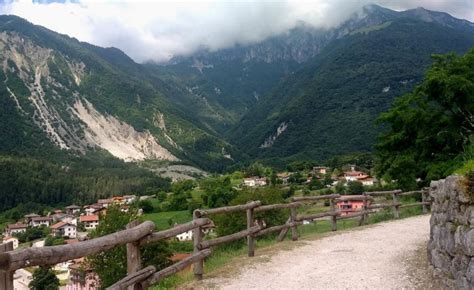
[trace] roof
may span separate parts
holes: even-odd
[[[11,224],[7,225],[7,228],[10,229],[21,229],[29,227],[25,224],[19,223],[14,223],[16,224]]]
[[[4,241],[13,240],[11,239],[15,240],[19,240],[15,237],[9,236],[5,236],[4,238],[3,236],[3,241]]]
[[[359,171],[348,171],[343,173],[345,174],[343,175],[348,176],[352,176],[367,175],[363,172]]]
[[[30,219],[33,221],[50,221],[53,219],[50,217],[34,217]]]
[[[75,205],[69,205],[71,206],[67,206],[66,209],[79,209],[82,207]]]
[[[110,199],[99,199],[97,203],[100,204],[104,204],[112,202],[112,200]]]
[[[63,222],[59,222],[55,224],[50,227],[52,229],[57,229],[62,228],[62,227],[67,225],[72,226],[76,227],[75,226],[75,225],[69,223]]]
[[[97,221],[99,220],[99,216],[95,215],[82,215],[84,216],[80,216],[80,222],[88,222]]]

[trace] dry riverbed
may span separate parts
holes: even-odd
[[[190,283],[183,288],[251,289],[437,289],[438,285],[431,277],[427,269],[426,250],[426,244],[429,238],[429,215],[423,215],[334,233],[324,237],[312,240],[303,240],[295,243],[286,242],[269,249],[257,249],[255,258],[240,258],[214,273],[208,273],[203,281]]]

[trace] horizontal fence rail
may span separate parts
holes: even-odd
[[[297,227],[308,221],[314,221],[320,219],[330,220],[332,231],[337,230],[337,220],[360,217],[359,225],[366,223],[369,215],[380,209],[391,208],[395,218],[399,218],[399,208],[422,206],[423,213],[428,212],[428,208],[431,204],[427,190],[418,191],[403,192],[399,190],[368,192],[355,196],[343,196],[336,194],[313,196],[294,197],[287,203],[283,203],[263,205],[260,201],[251,201],[246,204],[209,209],[198,209],[194,211],[192,221],[166,230],[155,232],[155,224],[149,220],[140,224],[136,221],[129,224],[126,229],[109,235],[69,245],[51,246],[40,248],[31,248],[12,251],[12,247],[0,246],[0,289],[13,289],[13,274],[15,270],[26,267],[42,265],[52,265],[105,251],[117,246],[127,245],[127,276],[112,285],[107,289],[145,289],[159,282],[164,278],[180,271],[192,265],[194,273],[196,279],[202,279],[204,259],[211,255],[213,247],[241,239],[247,238],[248,256],[255,256],[255,238],[279,231],[277,241],[282,241],[291,229],[291,240],[298,240]],[[139,247],[174,237],[189,231],[193,231],[194,254],[164,269],[158,271],[154,266],[142,268]],[[247,220],[247,228],[238,232],[208,240],[204,240],[204,230],[213,223],[209,216],[216,214],[227,214],[245,211]],[[255,220],[254,214],[271,210],[289,210],[290,214],[285,224],[266,227]],[[329,202],[329,210],[324,212],[309,214],[298,214],[297,209],[303,205],[317,203],[321,201]],[[352,211],[343,211],[335,207],[339,203],[345,203],[349,201],[363,201],[363,208]],[[421,194],[422,201],[406,204],[399,202],[399,197],[407,196]],[[373,203],[376,197],[391,197],[391,202]]]

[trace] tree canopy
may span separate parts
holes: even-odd
[[[450,174],[464,162],[472,158],[468,152],[472,152],[474,124],[474,49],[463,56],[452,54],[432,56],[435,61],[426,74],[423,82],[410,93],[397,99],[390,110],[381,114],[379,121],[388,127],[387,131],[380,135],[376,148],[377,162],[376,171],[387,180],[396,180],[403,189],[408,189],[417,187],[416,179],[419,178],[426,183],[433,179],[438,179]]]

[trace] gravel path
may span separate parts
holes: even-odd
[[[304,244],[287,251],[280,251],[269,256],[266,262],[250,262],[241,268],[235,265],[237,269],[226,278],[219,277],[207,279],[191,288],[250,289],[367,289],[402,289],[427,288],[426,285],[420,285],[413,273],[426,274],[424,270],[413,271],[413,262],[423,258],[418,258],[427,252],[424,248],[429,238],[429,216],[425,215],[394,221],[386,222],[356,230],[351,230],[339,233],[317,240],[304,241]]]

